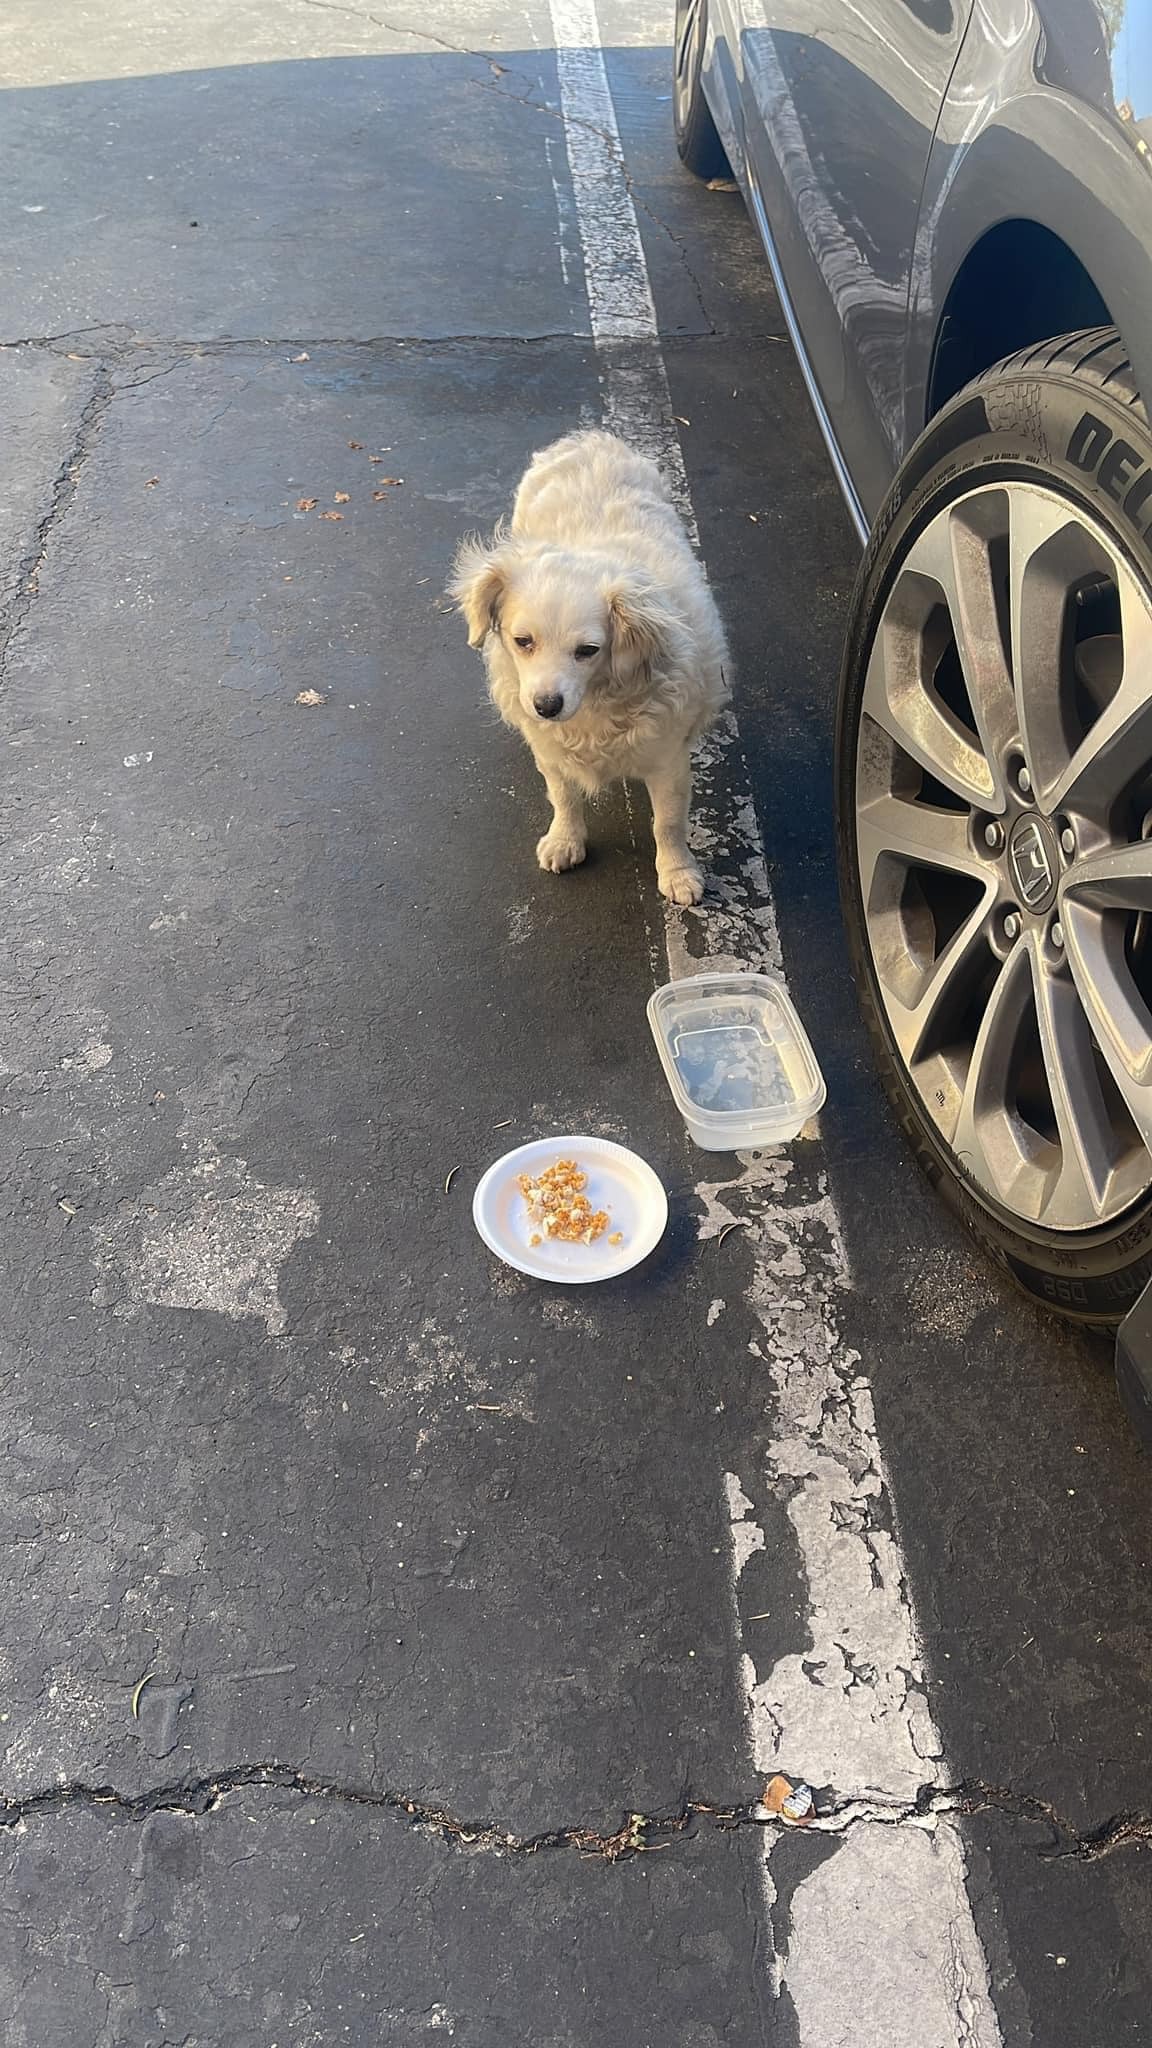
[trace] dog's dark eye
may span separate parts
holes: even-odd
[[[531,651],[534,643],[531,635],[515,636],[514,644],[520,649],[524,651]]]
[[[600,650],[597,645],[589,644],[580,644],[575,648],[574,653],[577,660],[589,660],[598,654]]]

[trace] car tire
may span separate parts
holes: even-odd
[[[1152,676],[1152,438],[1124,345],[1114,328],[1056,338],[1007,359],[966,387],[934,418],[905,461],[879,514],[854,589],[837,706],[837,836],[843,913],[860,1001],[886,1093],[926,1175],[1007,1274],[1036,1302],[1078,1322],[1114,1329],[1152,1277]],[[1140,1066],[1147,1057],[1148,1119]]]
[[[673,105],[676,147],[687,169],[704,180],[731,176],[728,160],[702,86],[702,69],[707,30],[707,0],[677,0],[675,19]]]

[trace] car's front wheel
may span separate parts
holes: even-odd
[[[838,715],[838,827],[843,901],[859,991],[888,1093],[930,1177],[1026,1291],[1052,1308],[1099,1325],[1120,1320],[1152,1272],[1152,433],[1118,334],[1099,329],[1023,352],[970,385],[930,425],[903,467],[877,523],[854,594]]]
[[[674,36],[673,112],[677,151],[688,169],[705,180],[729,176],[729,164],[716,126],[703,91],[702,72],[707,33],[707,0],[677,0]]]

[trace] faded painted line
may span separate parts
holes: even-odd
[[[252,1315],[263,1319],[269,1336],[286,1335],[289,1321],[279,1293],[279,1272],[298,1242],[315,1234],[320,1210],[314,1195],[298,1189],[269,1187],[251,1175],[243,1158],[222,1156],[211,1141],[203,1141],[191,1163],[176,1167],[136,1201],[120,1202],[112,1219],[94,1226],[93,1243],[98,1275],[93,1300],[121,1315],[132,1315],[144,1304],[184,1310],[208,1310],[236,1319]]]
[[[738,1650],[752,1761],[765,1773],[777,1764],[835,1790],[838,1799],[900,1802],[947,1781],[941,1746],[926,1699],[919,1634],[908,1590],[867,1376],[839,1333],[838,1299],[850,1280],[838,1216],[822,1170],[806,1147],[792,1155],[746,1159],[734,1180],[700,1185],[705,1237],[736,1217],[751,1221],[755,1252],[749,1307],[771,1391],[768,1436],[747,1481],[751,1494],[785,1500],[807,1581],[809,1648],[759,1671],[738,1624]],[[1000,2048],[1001,2037],[967,1891],[963,1840],[954,1821],[941,1813],[926,1826],[857,1826],[791,1892],[787,1944],[773,1964],[773,1988],[796,2013],[803,2048],[924,2048]],[[609,424],[658,458],[696,537],[642,245],[627,183],[594,0],[550,0],[561,99],[594,339],[600,352]],[[735,717],[714,734],[700,767],[697,834],[723,889],[719,907],[667,914],[667,958],[673,975],[728,960],[782,974],[779,935]],[[734,1614],[739,1614],[741,1572],[766,1539],[740,1475],[725,1475]],[[772,1863],[782,1837],[768,1834],[762,1870],[768,1923],[776,1894]]]

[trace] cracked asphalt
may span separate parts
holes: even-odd
[[[703,551],[733,639],[739,716],[791,981],[830,1086],[821,1149],[853,1278],[838,1314],[868,1372],[949,1780],[900,1799],[822,1786],[825,1823],[781,1842],[768,1906],[739,1647],[764,1671],[809,1645],[812,1606],[783,1491],[764,1473],[771,1396],[752,1333],[748,1234],[701,1238],[698,1174],[649,1044],[643,1004],[666,969],[645,825],[622,799],[603,807],[588,868],[557,881],[533,864],[542,803],[530,761],[495,724],[442,585],[458,535],[499,516],[530,451],[603,407],[547,9],[430,1],[414,17],[316,0],[52,9],[12,0],[4,124],[0,681],[3,841],[4,1484],[0,1490],[0,2004],[6,2048],[374,2048],[443,2032],[469,2048],[831,2047],[854,2040],[849,1963],[836,2039],[804,2033],[777,1964],[811,1929],[803,1890],[845,1841],[961,1817],[973,1914],[1005,2048],[1152,2044],[1150,1475],[1116,1408],[1106,1349],[1046,1322],[1004,1289],[925,1191],[886,1117],[857,1020],[836,911],[829,772],[833,686],[856,551],[740,198],[696,187],[671,148],[667,33],[656,8],[600,7],[607,69]],[[648,1156],[671,1190],[670,1233],[648,1266],[595,1296],[546,1294],[494,1265],[470,1228],[473,1181],[507,1144],[575,1127],[617,1134]],[[720,1474],[741,1473],[767,1536],[741,1580],[738,1638]]]

